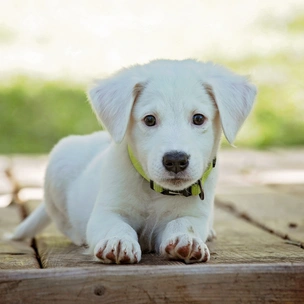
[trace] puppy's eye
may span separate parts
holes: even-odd
[[[196,125],[202,125],[205,121],[205,116],[201,114],[195,114],[193,117],[193,123]]]
[[[156,118],[152,115],[148,115],[144,117],[144,123],[148,126],[150,127],[156,125]]]

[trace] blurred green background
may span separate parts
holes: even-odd
[[[0,113],[1,127],[0,136],[1,140],[0,145],[0,153],[47,153],[59,139],[70,134],[85,134],[100,129],[100,127],[86,99],[85,88],[78,84],[68,83],[61,81],[45,81],[24,76],[13,79],[9,84],[0,87]]]
[[[39,77],[35,74],[19,73],[7,78],[3,78],[0,84],[0,154],[19,153],[47,153],[59,139],[70,134],[85,134],[101,129],[85,96],[86,84],[72,79],[62,80],[49,80],[45,77]],[[239,73],[253,75],[252,80],[258,87],[257,101],[251,115],[243,127],[236,142],[236,146],[241,146],[257,148],[266,148],[272,146],[291,146],[304,145],[304,52],[297,51],[294,47],[270,51],[264,54],[252,52],[239,58],[225,58],[215,53],[207,57],[192,56],[202,60],[211,60],[224,65]],[[299,12],[292,17],[280,21],[280,28],[284,28],[284,35],[290,39],[302,37],[304,40],[304,13]],[[258,24],[266,31],[271,31],[276,23],[263,18]],[[10,43],[10,33],[2,29],[0,33],[0,44]]]

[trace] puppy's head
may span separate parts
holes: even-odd
[[[249,83],[246,78],[237,75],[219,66],[208,63],[200,63],[194,60],[176,61],[158,60],[142,66],[135,66],[121,71],[109,79],[100,81],[89,93],[90,100],[97,115],[117,143],[125,139],[148,177],[164,188],[172,190],[181,190],[187,188],[201,178],[208,165],[216,155],[219,144],[222,128],[229,143],[233,142],[238,131],[251,110],[256,92],[255,87]]]

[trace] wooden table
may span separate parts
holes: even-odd
[[[82,249],[75,246],[52,226],[44,230],[34,240],[26,242],[14,242],[5,240],[5,236],[38,204],[42,197],[42,180],[47,158],[43,156],[31,157],[26,156],[0,157],[0,247],[0,303],[126,303],[304,303],[304,149],[259,151],[236,149],[220,152],[219,162],[221,173],[217,191],[215,221],[217,239],[208,244],[211,252],[211,262],[204,264],[186,265],[180,262],[168,261],[154,254],[144,255],[142,261],[136,265],[105,265],[92,261],[91,257],[82,254]]]

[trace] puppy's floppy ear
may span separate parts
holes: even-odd
[[[126,132],[133,104],[136,99],[140,94],[143,87],[140,83],[140,77],[132,72],[132,70],[125,69],[110,77],[110,78],[98,81],[95,86],[88,91],[88,96],[95,114],[101,122],[104,127],[108,130],[115,142],[119,143],[122,141]]]
[[[203,84],[207,93],[216,104],[219,111],[222,126],[225,136],[231,145],[232,144],[240,128],[252,109],[256,93],[256,88],[253,84],[249,83],[247,78],[235,74],[221,67],[215,68],[216,73],[212,74],[208,78],[207,82]]]

